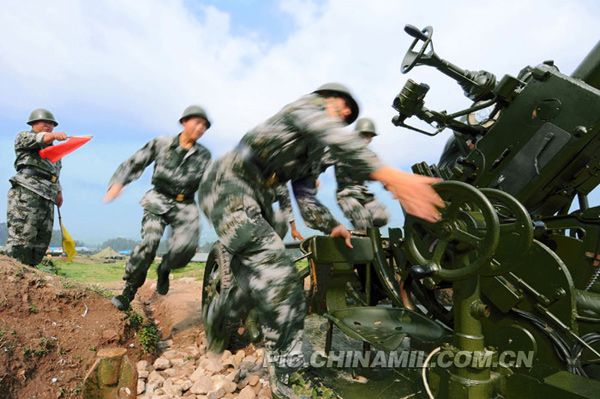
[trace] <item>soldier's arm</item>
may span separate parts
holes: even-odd
[[[316,196],[317,194],[316,180],[313,176],[300,180],[292,181],[292,188],[302,216],[307,226],[313,229],[321,231],[326,234],[330,234],[334,228],[340,225],[340,224],[331,213],[328,208],[319,201]]]
[[[279,208],[281,212],[285,215],[287,222],[290,223],[294,222],[294,218],[293,213],[291,201],[287,185],[278,185],[275,190],[276,194],[276,198],[279,204]]]
[[[47,133],[21,132],[17,134],[15,141],[15,150],[40,149],[45,142],[45,137]]]
[[[118,184],[124,186],[139,178],[147,166],[151,164],[155,159],[158,151],[159,139],[153,139],[136,152],[128,159],[119,166],[111,178],[109,183],[109,187]]]
[[[342,122],[338,119],[330,117],[320,106],[306,106],[294,111],[296,121],[305,132],[314,136],[330,148],[334,157],[352,163],[357,179],[379,181],[399,200],[406,212],[430,222],[436,222],[441,218],[437,208],[444,206],[444,202],[431,186],[440,180],[433,178],[407,173],[391,167],[383,165],[374,152],[364,145],[358,134],[344,131]]]

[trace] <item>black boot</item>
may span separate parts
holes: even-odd
[[[157,281],[156,292],[161,295],[166,295],[169,290],[169,280],[170,270],[168,266],[166,266],[165,262],[161,262],[157,269],[157,273],[158,279]]]
[[[111,299],[112,304],[116,307],[121,311],[127,311],[131,309],[130,304],[133,300],[135,296],[137,290],[127,283],[124,288],[122,294],[115,296]]]

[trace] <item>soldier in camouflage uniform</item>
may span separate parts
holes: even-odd
[[[142,241],[134,250],[126,266],[124,278],[126,283],[121,295],[115,296],[112,301],[119,310],[127,310],[137,291],[144,283],[150,266],[154,258],[162,236],[167,224],[171,227],[167,251],[157,269],[158,280],[156,290],[160,295],[165,295],[169,288],[169,274],[171,269],[183,267],[190,261],[196,251],[199,238],[199,209],[193,197],[198,190],[200,181],[210,161],[210,152],[204,147],[196,142],[210,126],[210,122],[205,112],[201,107],[193,105],[185,109],[180,119],[183,130],[178,136],[158,137],[150,141],[130,158],[120,165],[110,180],[109,189],[105,197],[105,202],[109,202],[119,194],[125,185],[140,177],[147,166],[155,162],[152,180],[153,188],[146,193],[140,203],[144,209],[141,232]]]
[[[61,162],[53,163],[40,157],[38,151],[51,145],[55,140],[62,141],[67,139],[66,133],[52,132],[58,123],[51,112],[45,109],[37,109],[32,111],[27,123],[31,126],[31,130],[18,133],[15,142],[16,159],[14,164],[17,174],[10,179],[12,187],[8,191],[7,222],[8,234],[5,253],[27,265],[35,266],[41,261],[46,252],[51,239],[54,217],[54,205],[62,206],[63,198],[59,178],[61,167]]]
[[[303,324],[305,313],[305,300],[301,284],[292,259],[287,254],[282,240],[274,230],[273,207],[275,187],[290,180],[299,180],[312,174],[312,165],[322,158],[327,146],[335,158],[352,160],[357,177],[381,181],[405,205],[407,212],[431,221],[439,220],[439,213],[436,207],[444,204],[431,186],[435,179],[405,173],[382,165],[376,155],[365,146],[357,136],[345,134],[343,127],[355,120],[358,114],[358,104],[344,85],[333,83],[324,85],[315,91],[286,106],[278,113],[245,135],[236,149],[225,155],[210,166],[201,184],[201,207],[213,224],[222,244],[240,262],[232,262],[232,271],[238,287],[227,291],[212,301],[206,313],[205,326],[210,349],[214,351],[222,351],[224,328],[230,318],[237,318],[241,303],[250,303],[256,310],[270,358],[302,359],[301,349]],[[289,382],[290,369],[271,367],[275,394],[293,396]],[[333,237],[342,237],[350,244],[350,233],[344,226],[330,223],[327,228]]]
[[[335,164],[335,173],[337,184],[337,201],[345,216],[349,219],[356,230],[363,232],[368,228],[373,227],[381,227],[388,223],[389,215],[384,205],[377,200],[374,195],[365,184],[364,180],[357,179],[352,164],[343,161]],[[367,146],[377,134],[373,121],[367,118],[363,118],[356,121],[355,133],[358,133]]]

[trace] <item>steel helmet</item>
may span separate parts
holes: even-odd
[[[49,110],[41,108],[39,108],[32,111],[28,119],[27,124],[32,125],[36,122],[39,121],[47,121],[52,122],[56,127],[58,124],[54,116]]]
[[[179,120],[180,123],[185,119],[189,117],[195,116],[196,117],[200,117],[206,120],[207,125],[207,129],[211,127],[211,123],[204,108],[198,105],[190,105],[183,111],[182,115]]]
[[[339,83],[331,82],[322,85],[313,92],[322,96],[332,95],[339,96],[343,97],[346,101],[352,112],[350,116],[346,120],[347,124],[350,124],[355,121],[358,116],[359,112],[359,107],[351,92],[345,85]]]

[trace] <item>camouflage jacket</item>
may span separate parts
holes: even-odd
[[[40,157],[38,151],[52,144],[44,144],[44,132],[36,133],[32,131],[24,131],[17,134],[15,141],[15,150],[16,158],[14,164],[17,174],[10,179],[12,185],[19,185],[28,189],[46,199],[55,202],[57,195],[61,190],[59,179],[61,168],[61,161],[53,163]],[[55,179],[48,179],[41,177],[27,175],[21,171],[24,169],[33,169],[50,177],[55,175]]]
[[[245,135],[242,140],[242,145],[248,147],[262,166],[262,174],[267,176],[275,172],[280,183],[292,180],[292,189],[303,218],[309,227],[328,233],[339,223],[327,208],[316,197],[317,192],[316,181],[320,173],[328,166],[343,160],[353,165],[353,173],[359,178],[367,180],[372,172],[381,166],[379,159],[365,144],[358,134],[346,132],[345,125],[340,119],[330,117],[325,111],[325,103],[321,97],[312,94],[303,97],[285,107],[277,114]],[[291,205],[286,211],[291,215]]]
[[[187,198],[193,198],[198,189],[202,177],[210,161],[211,156],[209,151],[203,146],[197,143],[188,151],[179,146],[179,135],[176,136],[166,136],[158,137],[150,141],[119,166],[111,178],[109,186],[118,183],[126,185],[140,177],[147,166],[154,162],[154,169],[152,179],[153,188],[146,193],[140,202],[144,209],[156,214],[161,215],[167,212],[177,204],[175,197],[179,194],[183,194]]]
[[[374,198],[373,194],[366,185],[366,179],[362,178],[355,173],[355,169],[353,164],[345,160],[341,160],[335,163],[331,162],[329,163],[335,165],[335,175],[337,186],[337,192],[338,198],[341,196],[350,196],[360,201],[368,201]]]

